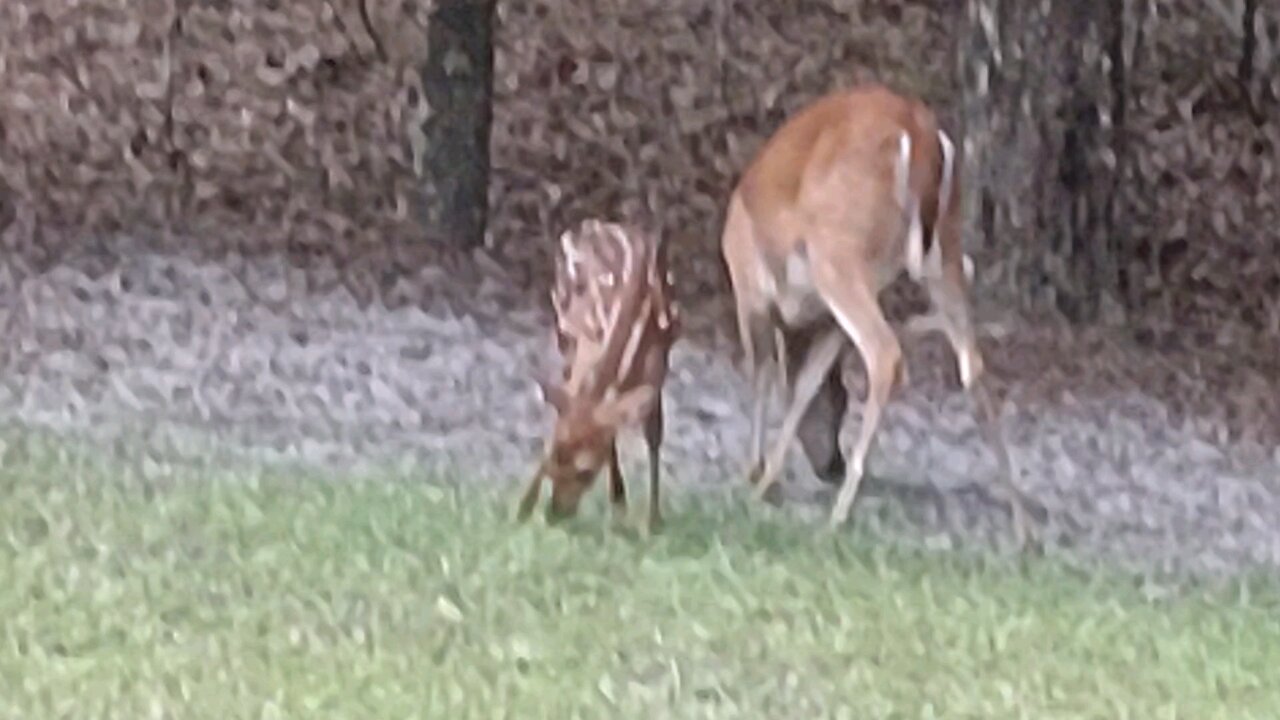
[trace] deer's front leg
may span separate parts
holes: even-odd
[[[765,461],[764,456],[764,443],[765,423],[768,406],[768,396],[770,389],[770,379],[765,367],[757,367],[753,379],[753,399],[750,423],[750,446],[749,455],[751,459],[748,474],[748,484],[757,485],[764,472]]]
[[[783,369],[778,360],[784,346],[779,343],[780,334],[758,313],[743,316],[741,323],[747,359],[746,365],[753,384],[753,398],[751,418],[748,483],[755,486],[765,473],[766,466],[764,440],[769,398],[776,383],[786,391],[785,378],[778,378],[773,374]]]
[[[619,524],[625,520],[627,507],[626,488],[621,471],[617,451],[617,445],[616,440],[610,444],[609,453],[609,488],[613,519],[615,524]]]
[[[649,501],[647,517],[647,525],[650,532],[657,530],[661,525],[660,495],[659,488],[660,462],[660,448],[664,432],[663,403],[660,394],[655,398],[650,415],[646,418],[644,432],[648,451],[649,473]]]
[[[546,466],[545,462],[539,464],[538,468],[528,482],[517,507],[516,520],[520,522],[526,521],[530,515],[539,497]]]

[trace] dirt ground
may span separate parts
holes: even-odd
[[[14,256],[0,265],[5,347],[0,352],[0,422],[52,428],[108,442],[145,441],[173,457],[200,452],[209,442],[257,458],[290,458],[334,469],[366,462],[406,461],[480,482],[515,483],[529,472],[550,421],[532,379],[556,368],[545,289],[508,275],[483,258],[399,276],[371,273],[366,281],[381,285],[382,299],[373,301],[330,266],[298,271],[279,258],[201,260],[146,251],[121,240],[112,249],[35,271]],[[1247,568],[1280,571],[1280,378],[1267,339],[1237,339],[1227,344],[1183,330],[1073,333],[1054,323],[1003,316],[984,306],[988,366],[1022,489],[1046,515],[1044,534],[1050,551],[1160,572],[1228,573]],[[890,406],[853,521],[890,536],[941,546],[1008,540],[1007,514],[992,483],[997,464],[978,431],[967,398],[955,388],[951,357],[939,339],[905,340],[913,385]],[[747,503],[744,480],[749,390],[739,371],[736,339],[724,328],[725,298],[685,303],[688,333],[677,347],[667,393],[666,486],[672,493],[703,492]],[[785,506],[816,525],[833,494],[793,458]],[[638,435],[623,441],[624,461],[639,499],[644,463]],[[857,429],[855,402],[846,435]]]

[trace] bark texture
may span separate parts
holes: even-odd
[[[428,36],[428,58],[423,74],[423,83],[431,113],[423,128],[426,150],[427,234],[459,246],[474,247],[484,243],[490,166],[490,140],[493,111],[493,24],[495,0],[439,0],[430,17]]]
[[[1123,0],[1020,2],[1012,0],[968,0],[961,49],[963,119],[967,132],[966,155],[970,209],[979,243],[1005,261],[998,264],[1003,280],[1031,304],[1047,303],[1074,319],[1096,319],[1105,309],[1119,310],[1130,304],[1123,229],[1126,215],[1128,68],[1125,53],[1127,17]]]

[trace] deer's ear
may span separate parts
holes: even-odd
[[[568,402],[568,396],[564,389],[558,384],[546,378],[539,377],[535,379],[540,393],[544,401],[551,405],[559,414],[564,412]]]
[[[597,423],[606,427],[619,427],[639,422],[649,410],[656,393],[654,387],[647,385],[642,385],[626,392],[611,400],[602,403],[594,410],[594,418]]]

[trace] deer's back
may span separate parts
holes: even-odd
[[[868,261],[885,260],[892,249],[866,241],[877,237],[901,232],[901,210],[894,197],[893,182],[901,135],[905,131],[912,136],[910,186],[920,199],[926,228],[933,226],[940,161],[935,115],[922,103],[875,84],[830,93],[808,105],[783,124],[765,144],[743,176],[736,190],[752,219],[765,237],[759,239],[775,257],[786,256],[815,223],[846,229],[848,238],[866,243],[856,251]]]
[[[553,293],[557,310],[557,339],[565,359],[566,380],[576,374],[580,392],[600,396],[612,389],[620,391],[654,380],[657,373],[665,373],[667,353],[674,339],[674,312],[664,246],[658,237],[629,226],[588,220],[577,228],[558,258],[556,287]]]

